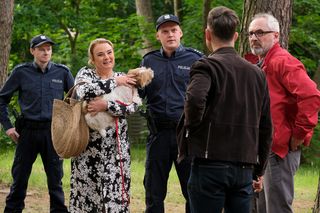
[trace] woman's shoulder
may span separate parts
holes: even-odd
[[[79,73],[87,73],[88,72],[93,73],[94,72],[94,68],[86,66],[85,66],[81,68],[80,68],[78,72]]]
[[[93,68],[85,66],[86,67],[83,67],[78,71],[76,75],[76,79],[79,78],[87,78],[91,79],[94,78],[95,72]]]

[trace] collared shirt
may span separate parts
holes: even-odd
[[[183,110],[186,88],[189,82],[189,73],[191,65],[197,60],[202,57],[203,54],[196,50],[190,48],[186,48],[180,45],[172,55],[171,57],[167,57],[164,53],[163,49],[157,50],[146,54],[143,59],[141,65],[150,68],[154,71],[154,77],[151,83],[142,91],[140,91],[140,95],[142,98],[146,98],[148,107],[154,116],[154,118],[169,119],[167,120],[178,121],[181,115]]]
[[[45,70],[42,72],[35,62],[31,63],[27,63],[21,64],[15,67],[0,92],[0,122],[6,130],[13,127],[9,119],[8,112],[8,105],[12,97],[17,90],[18,94],[18,102],[20,106],[21,113],[25,119],[36,121],[51,121],[53,101],[55,99],[63,99],[64,95],[74,84],[74,79],[70,71],[66,66],[49,62]]]

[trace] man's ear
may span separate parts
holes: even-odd
[[[205,30],[205,37],[207,41],[211,42],[212,40],[212,36],[211,32],[207,27]]]
[[[183,32],[180,27],[179,25],[180,33],[180,38],[184,37],[183,36]]]
[[[159,42],[160,39],[159,38],[158,32],[156,32],[156,38]]]
[[[233,37],[233,41],[236,42],[238,38],[239,35],[238,32],[235,32]]]
[[[35,48],[31,48],[29,49],[31,54],[32,55],[33,55],[34,49]]]
[[[184,37],[183,36],[183,32],[181,30],[180,32],[180,38]]]

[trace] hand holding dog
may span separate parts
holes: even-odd
[[[99,112],[107,111],[106,110],[108,105],[107,102],[100,97],[96,97],[95,99],[91,100],[87,106],[87,111],[91,114],[89,115],[94,116]]]
[[[134,77],[136,76],[133,74],[129,74],[127,75],[119,76],[115,77],[116,82],[118,86],[126,86],[131,87],[136,85],[136,81],[137,81]]]

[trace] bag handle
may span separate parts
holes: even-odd
[[[75,87],[86,83],[85,81],[80,81],[82,82],[79,82],[72,86],[67,93],[64,98],[63,101],[67,101],[65,100],[72,97],[74,97],[74,91]]]

